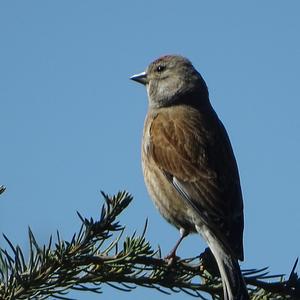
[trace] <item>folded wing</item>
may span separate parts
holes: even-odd
[[[198,214],[201,219],[223,243],[225,247],[229,248],[238,259],[243,259],[242,237],[243,233],[243,208],[242,197],[237,166],[228,136],[224,127],[211,107],[204,113],[191,107],[179,106],[171,110],[167,108],[160,110],[151,124],[150,131],[149,155],[165,175],[168,180],[180,194],[183,200],[189,203]]]

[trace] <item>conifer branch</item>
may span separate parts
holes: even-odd
[[[9,249],[0,248],[0,299],[45,299],[52,297],[59,299],[70,299],[66,296],[70,290],[75,290],[98,293],[102,293],[102,285],[106,284],[122,291],[131,291],[138,286],[152,288],[164,293],[182,292],[203,299],[207,299],[209,294],[213,299],[221,299],[222,289],[219,274],[213,258],[208,250],[199,256],[188,259],[179,259],[170,263],[162,258],[159,249],[154,250],[146,239],[147,221],[141,235],[135,234],[124,237],[125,228],[117,219],[132,200],[132,196],[126,192],[120,192],[112,197],[102,193],[106,204],[102,207],[98,220],[88,219],[77,213],[82,223],[78,233],[74,234],[70,241],[63,241],[58,231],[55,240],[51,236],[47,245],[39,245],[29,227],[29,257],[25,258],[21,248],[12,244],[8,237],[4,236]],[[268,275],[267,268],[247,270],[243,271],[251,299],[300,299],[300,282],[296,271],[297,260],[288,279],[281,275]],[[5,190],[0,186],[0,194]]]

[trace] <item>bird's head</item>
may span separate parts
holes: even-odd
[[[189,101],[197,96],[199,102],[203,98],[208,100],[208,90],[205,82],[189,60],[181,56],[175,55],[168,55],[159,58],[150,64],[145,71],[139,74],[132,76],[131,79],[145,85],[147,90],[150,107],[156,108],[168,106],[180,103],[184,103]]]

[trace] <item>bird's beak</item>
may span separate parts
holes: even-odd
[[[147,83],[147,74],[146,72],[142,72],[142,73],[137,74],[130,77],[130,79],[140,83],[144,85],[148,84]]]

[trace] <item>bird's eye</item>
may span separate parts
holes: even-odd
[[[156,71],[160,73],[165,70],[166,67],[162,65],[158,65],[160,66],[157,66]]]

